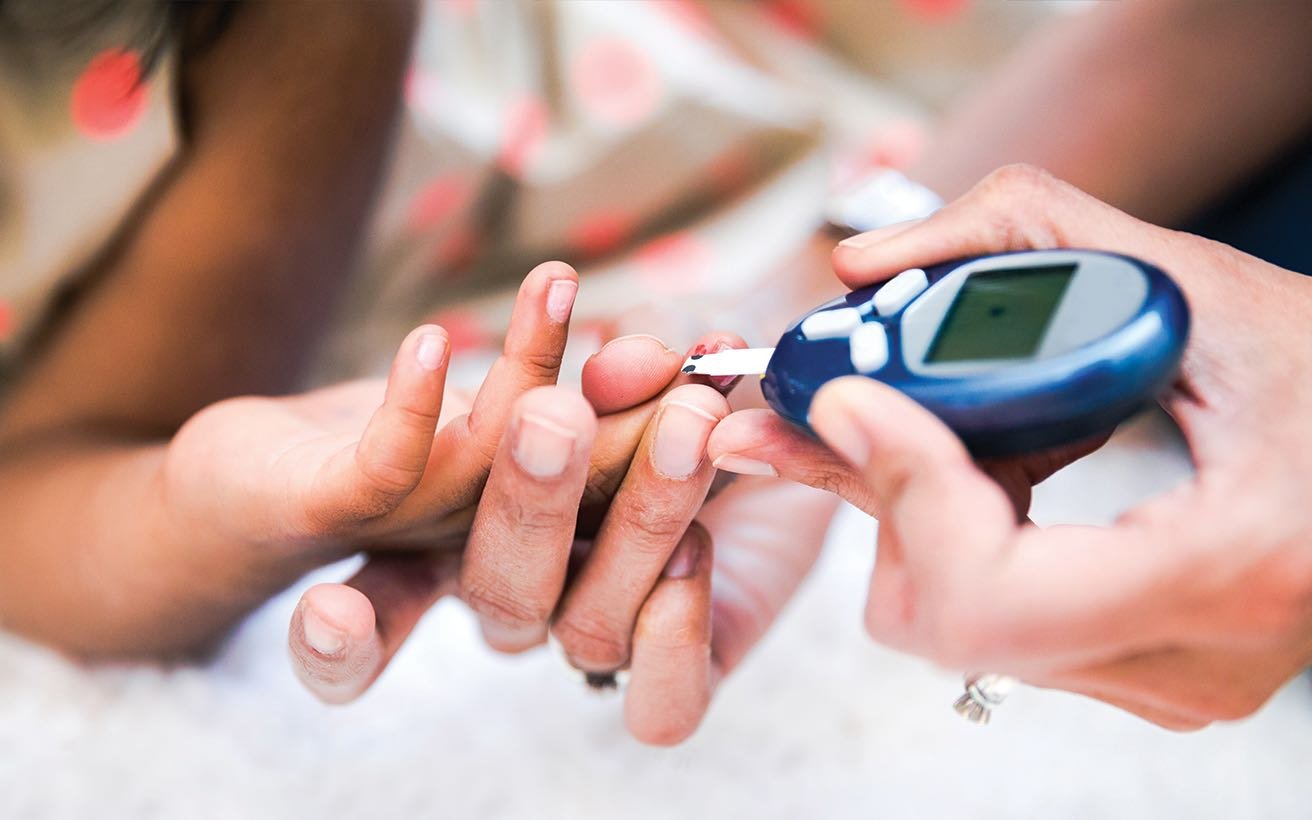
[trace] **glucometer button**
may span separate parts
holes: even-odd
[[[850,357],[853,366],[858,373],[869,373],[879,370],[888,360],[889,350],[886,332],[883,326],[877,322],[871,322],[862,325],[853,332],[850,338]]]
[[[916,296],[927,288],[928,283],[925,271],[919,268],[912,268],[900,273],[881,287],[872,298],[873,307],[878,315],[886,316],[896,313]]]
[[[812,341],[845,337],[861,324],[860,312],[854,308],[840,308],[815,313],[805,318],[801,324],[800,329],[805,338]]]

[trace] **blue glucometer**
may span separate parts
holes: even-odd
[[[1087,250],[1042,250],[984,256],[904,271],[886,282],[847,294],[809,312],[785,331],[774,351],[755,351],[768,358],[761,383],[764,399],[782,416],[805,428],[812,398],[823,384],[837,377],[858,374],[882,381],[905,393],[943,420],[978,458],[1013,455],[1075,442],[1107,431],[1162,394],[1174,380],[1188,333],[1188,305],[1174,282],[1158,268],[1127,256]],[[689,372],[722,372],[725,365],[690,361]]]

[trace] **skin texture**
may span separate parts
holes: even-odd
[[[1193,328],[1179,383],[1163,401],[1188,441],[1197,472],[1190,483],[1128,511],[1112,527],[1031,527],[1019,515],[1029,503],[1016,478],[1044,476],[1084,448],[986,466],[976,465],[948,429],[908,398],[868,379],[838,379],[817,394],[810,421],[833,453],[755,415],[731,415],[718,427],[708,447],[713,458],[728,454],[770,463],[781,475],[835,489],[880,519],[879,542],[865,624],[875,639],[951,667],[1014,673],[1031,682],[1093,696],[1170,728],[1189,729],[1249,715],[1312,659],[1312,520],[1301,497],[1312,473],[1312,444],[1305,421],[1312,404],[1312,349],[1306,343],[1306,317],[1312,314],[1312,281],[1214,242],[1143,223],[1030,166],[1011,166],[990,175],[970,193],[927,220],[859,236],[835,249],[833,264],[852,288],[887,278],[900,270],[946,258],[1022,249],[1094,247],[1136,255],[1171,272],[1191,303]]]

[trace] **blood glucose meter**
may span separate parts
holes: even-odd
[[[784,333],[775,348],[740,350],[691,357],[684,372],[718,375],[762,373],[762,394],[775,411],[804,428],[813,395],[830,379],[856,374],[879,380],[905,393],[944,421],[977,457],[1008,456],[1072,443],[1109,430],[1161,394],[1173,381],[1189,331],[1188,305],[1174,282],[1158,268],[1130,257],[1097,251],[1067,249],[1017,252],[971,258],[902,272],[885,282],[850,293],[811,310]]]

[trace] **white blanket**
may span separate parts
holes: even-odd
[[[1167,818],[1312,818],[1312,684],[1302,675],[1252,720],[1183,736],[1169,733],[1094,702],[1059,693],[1019,689],[986,729],[965,724],[949,707],[959,691],[959,676],[871,646],[860,629],[860,609],[871,556],[872,524],[850,509],[840,515],[822,565],[768,639],[722,689],[705,725],[688,744],[673,750],[646,749],[624,736],[618,698],[590,694],[549,650],[506,659],[482,649],[468,616],[455,605],[441,605],[424,623],[370,695],[348,708],[325,708],[297,689],[284,658],[285,625],[301,585],[271,603],[248,622],[213,663],[202,668],[84,668],[13,638],[0,639],[0,818],[703,818]],[[1130,426],[1104,452],[1062,473],[1039,489],[1036,516],[1040,521],[1104,521],[1131,501],[1182,478],[1188,463],[1162,421],[1149,417]]]

